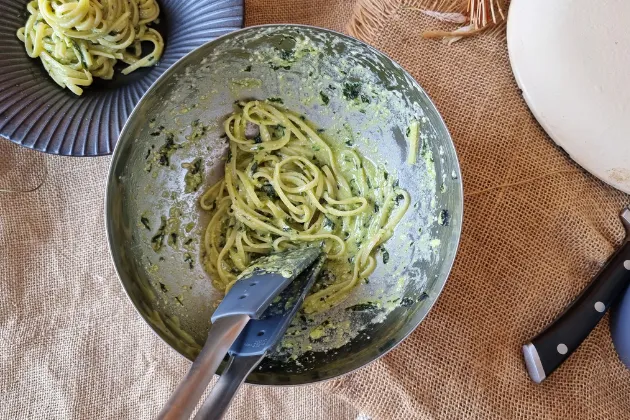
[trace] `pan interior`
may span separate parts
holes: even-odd
[[[426,315],[443,288],[455,256],[461,228],[462,210],[462,191],[457,157],[446,127],[427,95],[402,68],[378,51],[356,40],[327,30],[303,26],[279,25],[248,28],[222,37],[199,48],[174,65],[155,84],[136,107],[122,133],[112,161],[107,196],[107,229],[113,258],[125,290],[144,319],[171,347],[193,360],[205,341],[212,313],[223,295],[215,290],[201,265],[202,237],[208,218],[196,203],[203,189],[223,176],[227,147],[221,122],[234,110],[236,100],[266,99],[303,115],[313,127],[323,129],[322,138],[331,143],[345,143],[354,146],[368,159],[383,166],[412,197],[411,205],[392,237],[384,246],[390,259],[384,264],[382,250],[377,254],[378,266],[367,282],[358,286],[347,300],[329,312],[296,318],[294,336],[287,337],[249,378],[247,382],[265,384],[302,384],[330,378],[360,367],[388,351],[412,331]],[[205,185],[197,192],[186,192],[186,169],[181,166],[201,157]],[[421,129],[419,156],[416,165],[406,163],[408,150],[407,129],[413,121],[419,121]],[[154,237],[165,234],[164,244],[156,253]]]

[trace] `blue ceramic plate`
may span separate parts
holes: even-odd
[[[26,5],[29,0],[0,0],[0,135],[20,145],[53,154],[80,156],[106,155],[112,153],[120,131],[135,105],[150,86],[167,68],[193,49],[211,40],[242,27],[243,23],[243,0],[157,0],[160,7],[160,23],[156,28],[164,37],[165,49],[159,64],[154,67],[140,69],[125,77],[117,71],[112,81],[97,80],[85,89],[82,96],[77,96],[68,90],[60,87],[48,76],[39,60],[28,57],[22,44],[16,36],[17,29],[23,26],[27,18]]]

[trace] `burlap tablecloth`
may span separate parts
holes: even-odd
[[[349,31],[390,55],[412,73],[433,99],[451,131],[461,161],[466,196],[463,238],[454,270],[436,306],[412,336],[385,357],[354,374],[324,384],[293,388],[243,387],[227,418],[354,419],[361,413],[375,419],[527,419],[531,418],[630,419],[630,374],[617,358],[609,334],[607,317],[563,367],[540,386],[527,379],[519,346],[554,318],[591,278],[624,236],[616,214],[630,199],[585,173],[549,140],[530,114],[511,75],[502,31],[448,46],[420,38],[421,30],[445,27],[410,9],[400,0],[294,1],[251,0],[246,3],[246,24],[297,22]],[[0,144],[0,189],[29,189],[48,172],[44,185],[33,193],[0,193],[0,417],[4,419],[29,418],[35,419],[74,418],[148,419],[155,415],[188,367],[188,363],[157,338],[134,311],[120,287],[107,251],[103,217],[103,195],[109,158],[63,158],[27,151],[2,140]]]

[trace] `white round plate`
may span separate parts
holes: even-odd
[[[579,164],[598,178],[625,192],[630,192],[630,1],[626,0],[513,0],[510,5],[507,33],[509,55],[515,78],[532,113],[551,138]]]

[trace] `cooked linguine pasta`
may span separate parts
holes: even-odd
[[[204,238],[204,267],[212,275],[214,286],[223,291],[228,291],[239,275],[257,256],[310,244],[322,246],[328,257],[325,269],[304,304],[306,313],[323,311],[341,302],[359,284],[373,272],[377,264],[375,255],[381,244],[388,240],[409,206],[410,197],[384,169],[363,158],[351,144],[337,148],[330,147],[303,118],[268,102],[250,101],[239,105],[243,108],[225,120],[224,129],[229,141],[229,152],[225,166],[225,177],[205,191],[200,200],[200,206],[211,214]],[[385,250],[382,259],[386,262]]]
[[[121,73],[128,74],[139,68],[155,65],[162,55],[164,45],[162,37],[156,30],[148,26],[159,18],[160,9],[155,0],[35,0],[28,3],[27,9],[30,15],[25,26],[16,31],[18,38],[24,43],[27,54],[33,58],[40,58],[46,70],[56,83],[78,95],[83,93],[82,87],[91,85],[94,77],[111,80],[114,73],[114,65],[120,60],[128,65]],[[142,42],[149,42],[153,44],[153,51],[142,57]]]

